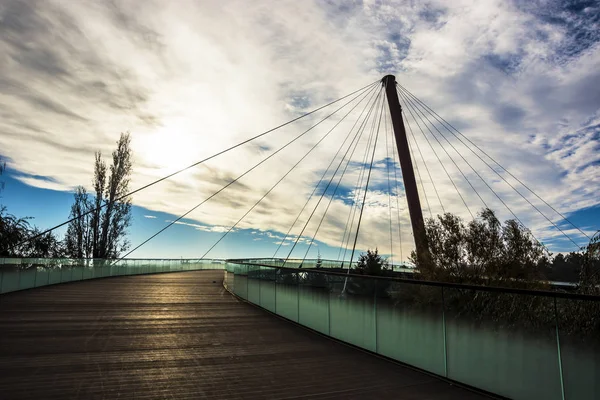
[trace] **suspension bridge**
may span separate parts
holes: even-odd
[[[565,240],[579,250],[591,237],[511,171],[389,75],[358,90],[152,182],[117,199],[122,200],[245,145],[270,137],[276,131],[303,123],[301,132],[289,140],[279,139],[282,145],[115,260],[3,259],[0,271],[0,320],[2,339],[0,346],[0,388],[4,398],[164,398],[351,398],[472,399],[500,397],[520,399],[600,399],[600,346],[590,330],[573,328],[569,318],[598,308],[600,296],[418,280],[408,254],[414,249],[413,263],[428,263],[432,258],[424,217],[449,212],[474,218],[480,207],[494,209],[523,225],[524,215],[542,228],[532,233],[535,241],[541,244],[548,229]],[[252,205],[234,212],[233,221],[215,242],[207,244],[199,258],[182,260],[134,259],[129,256],[173,226],[260,168],[274,168],[281,174]],[[316,169],[319,178],[284,230],[270,258],[213,260],[210,253],[238,229],[247,227],[254,212],[265,212],[265,203],[299,168]],[[359,253],[373,243],[389,256],[395,275],[379,277],[353,274]],[[314,258],[316,242],[339,243],[337,260]],[[518,306],[507,319],[497,312],[508,304]],[[319,152],[325,145],[334,155],[324,161]],[[67,225],[84,213],[39,234]],[[282,155],[288,158],[284,168],[277,167]]]

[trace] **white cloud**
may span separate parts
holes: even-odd
[[[209,232],[224,233],[229,231],[229,227],[213,225],[209,226],[193,223],[179,221],[175,221],[174,224],[186,226],[196,228],[194,229]],[[169,223],[174,222],[171,220],[165,220],[165,222]],[[234,232],[238,229],[233,228],[230,232]]]
[[[55,190],[68,190],[91,181],[94,150],[110,154],[120,131],[131,130],[136,163],[131,188],[138,187],[390,73],[453,124],[563,213],[598,205],[600,96],[594,88],[600,86],[598,30],[587,29],[586,43],[573,41],[573,29],[583,29],[583,15],[563,11],[558,1],[532,7],[504,1],[414,2],[403,1],[351,3],[345,2],[257,2],[233,1],[226,3],[179,1],[175,3],[124,1],[112,6],[102,3],[52,1],[32,3],[7,1],[0,10],[0,33],[0,145],[12,168],[23,173],[23,183]],[[316,117],[292,125],[135,195],[134,203],[154,211],[182,214],[315,122]],[[199,223],[180,223],[203,231],[226,232],[333,124],[329,121],[188,216]],[[321,146],[238,226],[280,241],[289,228],[352,122],[344,122]],[[477,170],[539,237],[553,237],[547,222],[478,159],[454,139],[453,143],[474,168],[473,172],[450,147],[449,152],[486,201],[505,218],[512,216],[477,177]],[[377,164],[362,223],[359,247],[389,248],[389,210],[387,197],[381,188],[387,180],[385,168]],[[404,113],[415,134],[445,208],[468,218],[467,210],[406,108]],[[333,200],[317,239],[330,245],[339,246],[349,211],[347,201]],[[432,142],[473,212],[483,205],[441,149]],[[426,216],[428,200],[434,214],[442,211],[419,154],[415,154],[427,195],[420,193]],[[410,224],[403,195],[399,206],[403,259],[412,247]],[[322,203],[299,241],[311,236],[328,201]],[[341,182],[346,189],[354,187],[360,171],[354,167]],[[316,202],[314,198],[291,233],[298,235]],[[360,146],[352,160],[361,163],[363,154]],[[398,244],[398,223],[394,220],[393,234]],[[543,10],[556,17],[552,21],[540,14]],[[386,157],[381,147],[376,159]],[[550,216],[552,211],[536,202]]]
[[[144,218],[152,219],[156,219],[157,217],[153,215],[144,215]]]

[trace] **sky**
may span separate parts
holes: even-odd
[[[115,1],[97,2],[0,0],[0,155],[7,164],[1,201],[13,215],[33,217],[32,223],[44,229],[67,220],[74,188],[81,184],[91,190],[95,151],[109,157],[121,132],[131,132],[134,166],[130,188],[135,189],[394,73],[398,81],[589,236],[600,228],[600,6],[595,1],[240,1]],[[307,200],[368,101],[376,89],[342,101],[134,195],[133,223],[129,238],[134,247],[347,102],[342,109],[134,253],[130,257],[196,258],[201,256],[323,137],[323,141],[206,256],[215,258],[267,257],[288,255],[294,241],[283,239]],[[577,249],[555,226],[581,246],[588,239],[509,175],[503,175],[540,213],[458,140],[449,138],[456,147],[439,147],[411,104],[401,97],[415,164],[421,174],[419,189],[425,218],[448,210],[468,220],[486,203],[504,220],[516,216],[554,253]],[[377,248],[397,261],[405,260],[414,246],[401,177],[398,189],[387,190],[387,169],[395,170],[382,136],[377,147],[357,249]],[[356,151],[334,197],[335,179],[296,245],[291,257],[303,257],[330,198],[331,203],[308,257],[338,258],[346,221],[368,141],[366,134],[359,137]],[[296,239],[324,188],[323,182],[290,233]],[[386,109],[380,127],[392,141]],[[390,248],[390,213],[394,221]]]

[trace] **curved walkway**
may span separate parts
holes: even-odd
[[[456,387],[430,376],[386,361],[327,339],[237,300],[222,288],[223,271],[198,271],[93,280],[47,287],[0,296],[0,394],[1,399],[164,399],[366,399],[450,399],[473,400],[485,397]]]

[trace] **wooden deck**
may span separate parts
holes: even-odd
[[[0,399],[203,399],[450,399],[473,400],[485,397],[448,384],[425,374],[397,365],[315,334],[248,304],[239,301],[222,288],[223,271],[202,271],[113,278],[58,285],[0,296]]]

